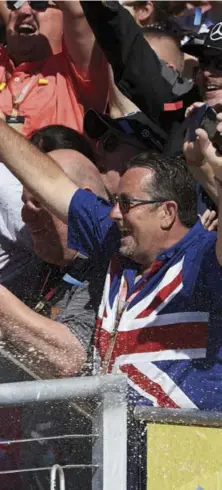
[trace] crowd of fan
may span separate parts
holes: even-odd
[[[125,373],[129,378],[129,404],[143,403],[159,407],[221,410],[222,402],[222,268],[222,2],[140,1],[113,2],[65,1],[18,1],[0,2],[1,26],[0,69],[0,314],[1,336],[6,348],[36,375],[46,378],[93,374]],[[5,424],[1,437],[12,438],[12,424]],[[129,490],[137,490],[134,472],[129,476]],[[14,381],[1,368],[1,382]],[[0,489],[9,488],[9,481],[5,479]]]

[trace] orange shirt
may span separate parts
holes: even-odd
[[[99,67],[95,67],[95,71],[91,80],[84,80],[77,72],[64,46],[62,52],[37,62],[24,62],[15,68],[12,61],[8,57],[6,48],[0,46],[0,109],[4,114],[11,115],[13,107],[13,100],[18,97],[24,87],[28,87],[23,99],[19,106],[18,115],[25,116],[25,121],[21,131],[24,135],[28,136],[35,130],[47,125],[60,124],[71,127],[82,133],[83,125],[83,118],[85,111],[90,108],[94,108],[100,112],[104,112],[107,104],[108,84],[108,79],[107,64],[105,59],[102,60]]]

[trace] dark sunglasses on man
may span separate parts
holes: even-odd
[[[199,57],[199,63],[202,70],[206,69],[211,66],[220,71],[222,71],[222,55],[221,51],[220,54],[218,51],[218,55],[214,56],[205,54],[202,55],[204,56]]]
[[[39,11],[46,10],[48,7],[48,1],[44,1],[32,0],[27,2],[29,3],[29,4],[33,10]],[[10,0],[6,2],[7,8],[11,10],[16,10],[20,8],[22,6],[23,2],[19,2],[19,0]]]
[[[133,208],[139,206],[149,204],[165,203],[168,199],[149,200],[145,200],[131,197],[124,194],[121,195],[116,195],[111,198],[111,203],[114,207],[118,202],[121,213],[126,214]]]

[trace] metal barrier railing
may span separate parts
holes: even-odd
[[[155,408],[141,405],[136,407],[134,411],[134,416],[137,421],[141,421],[150,423],[169,424],[175,425],[194,426],[217,428],[222,427],[222,412],[210,411],[199,410],[193,409],[173,409]]]
[[[67,433],[45,436],[32,434],[31,437],[8,441],[1,441],[1,446],[24,446],[35,445],[47,442],[83,440],[89,441],[92,452],[90,463],[85,461],[78,462],[74,460],[66,464],[60,464],[58,460],[53,464],[36,467],[18,468],[4,471],[0,471],[0,475],[26,475],[32,473],[40,475],[46,472],[51,479],[51,483],[41,487],[45,490],[53,489],[67,490],[66,481],[70,471],[90,471],[90,490],[126,490],[127,486],[127,377],[120,375],[52,380],[43,380],[14,383],[0,384],[0,407],[24,407],[66,401],[88,417],[92,423],[92,431],[85,433]],[[160,476],[162,469],[162,462],[166,456],[163,452],[160,458],[161,467],[152,466],[152,461],[158,461],[157,450],[164,450],[153,430],[156,426],[161,425],[158,435],[168,426],[183,426],[198,429],[198,434],[205,442],[207,438],[200,433],[199,429],[222,428],[222,412],[203,411],[199,410],[169,409],[157,408],[140,405],[134,409],[133,420],[138,428],[146,426],[145,438],[141,437],[142,444],[145,446],[147,440],[148,451],[146,456],[147,462],[147,480],[145,487],[138,483],[138,488],[145,488],[149,490],[164,488],[172,490],[180,488],[178,484],[170,482],[168,487],[161,484],[154,483],[153,474]],[[191,474],[193,479],[192,489],[205,488],[201,481],[196,483],[195,475]],[[165,463],[165,468],[169,468],[172,460],[176,458],[171,454],[169,463]],[[152,443],[154,447],[153,452],[156,458],[151,459]],[[221,489],[212,482],[211,488]],[[171,446],[170,434],[169,445],[167,440],[166,446]],[[149,431],[152,436],[148,441]],[[181,439],[179,446],[184,446]],[[182,468],[186,466],[182,460]],[[198,470],[200,475],[202,470]]]
[[[116,488],[120,490],[126,490],[127,481],[127,403],[126,399],[127,387],[127,378],[121,375],[99,377],[87,377],[66,379],[29,381],[13,383],[0,384],[0,407],[26,407],[32,403],[32,406],[45,402],[49,403],[66,401],[80,406],[80,413],[82,408],[80,403],[84,403],[84,412],[92,419],[92,434],[65,434],[48,437],[21,438],[13,441],[1,441],[1,446],[35,444],[47,441],[81,439],[92,439],[92,463],[70,464],[54,466],[54,470],[49,466],[30,468],[13,469],[9,471],[0,471],[0,475],[17,474],[23,475],[29,472],[40,473],[47,470],[51,472],[51,489],[55,483],[55,474],[58,469],[60,473],[61,488],[65,488],[65,474],[69,469],[92,470],[92,490],[112,490]]]

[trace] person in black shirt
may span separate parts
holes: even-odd
[[[165,141],[166,151],[172,154],[182,148],[183,136],[172,143],[171,137],[178,129],[183,121],[186,108],[198,98],[192,82],[182,77],[178,70],[159,59],[145,38],[142,31],[128,11],[117,2],[93,2],[85,1],[81,3],[88,21],[113,70],[115,82],[121,92],[133,102],[150,120],[151,126],[157,133],[160,129],[165,131]]]

